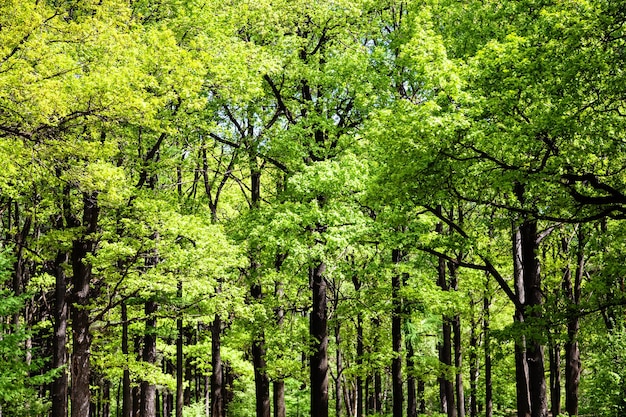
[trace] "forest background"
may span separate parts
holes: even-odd
[[[610,0],[405,0],[153,0],[1,0],[0,11],[0,415],[65,417],[248,416],[494,416],[626,416],[626,171],[626,4]]]

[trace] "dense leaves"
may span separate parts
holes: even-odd
[[[98,1],[8,0],[0,8],[0,414],[66,417],[203,415],[268,417],[350,415],[508,415],[543,417],[553,414],[616,416],[625,411],[624,292],[625,143],[624,7],[613,1],[249,1]]]

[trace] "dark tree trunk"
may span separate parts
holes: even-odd
[[[273,403],[274,407],[273,412],[273,417],[286,417],[285,396],[285,386],[283,378],[279,378],[273,382]],[[281,328],[284,318],[284,311],[281,302],[279,302],[279,307],[276,308],[275,313],[277,326]],[[282,283],[276,281],[274,292],[277,300],[281,300],[283,296],[283,290]],[[283,254],[277,254],[275,262],[275,268],[278,273],[285,258]]]
[[[563,277],[563,289],[567,299],[569,312],[567,326],[567,340],[564,347],[565,351],[565,393],[566,391],[565,403],[566,413],[571,416],[578,416],[578,396],[581,368],[580,352],[578,342],[578,334],[580,326],[578,315],[572,313],[577,311],[580,302],[581,288],[585,265],[584,253],[585,241],[583,227],[579,226],[577,233],[576,268],[573,283],[572,280],[571,268],[569,266],[565,269]],[[569,253],[569,246],[566,240],[563,240],[562,249],[564,253]]]
[[[221,335],[222,321],[220,316],[216,314],[211,327],[212,341],[212,356],[211,360],[212,364],[211,387],[211,416],[218,417],[224,416],[225,407],[223,393],[223,387],[224,377],[223,366],[221,358]]]
[[[328,320],[327,301],[326,290],[327,292],[327,284],[324,275],[326,267],[325,263],[319,262],[315,267],[311,267],[310,271],[312,291],[312,310],[310,318],[310,335],[313,341],[312,351],[310,359],[311,407],[311,417],[328,417],[328,359],[327,355],[328,343],[328,337],[327,324]]]
[[[550,346],[549,354],[550,370],[550,380],[551,410],[552,416],[559,416],[561,409],[561,388],[560,365],[561,360],[560,353],[560,344],[553,341],[554,344]]]
[[[123,372],[122,391],[122,417],[132,417],[132,407],[133,401],[131,387],[130,371],[126,365]],[[125,356],[128,363],[129,352],[128,343],[128,323],[127,306],[124,301],[121,305],[122,337],[121,345],[124,356]]]
[[[110,383],[109,381],[105,379],[102,383],[102,409],[101,416],[104,417],[110,417]]]
[[[426,414],[426,407],[425,386],[425,382],[422,378],[418,381],[417,392],[417,396],[419,399],[419,413],[422,414]]]
[[[488,292],[489,285],[487,280],[487,289],[483,298],[483,326],[484,348],[485,398],[485,417],[492,417],[493,413],[492,365],[491,357],[490,312],[490,298]]]
[[[524,316],[531,318],[536,332],[543,332],[541,320],[542,314],[541,307],[543,303],[543,298],[541,286],[540,265],[537,256],[538,240],[536,220],[525,220],[520,228],[523,275],[526,299]],[[544,362],[544,351],[540,337],[528,337],[526,343],[526,358],[528,365],[528,380],[530,391],[531,417],[547,417],[548,413],[547,395]]]
[[[68,261],[69,257],[67,253],[59,253],[56,258],[54,266],[54,271],[56,283],[55,290],[53,357],[52,368],[61,368],[61,374],[52,382],[52,392],[51,417],[67,417],[68,413],[68,376],[67,372],[64,368],[68,360],[67,343],[68,307],[66,296],[67,292],[67,278],[65,272],[64,266]]]
[[[92,338],[89,329],[90,321],[88,304],[90,300],[90,283],[92,274],[91,265],[86,261],[86,257],[95,251],[96,242],[92,236],[97,232],[99,212],[96,193],[90,194],[84,193],[83,198],[83,215],[82,224],[85,229],[85,234],[73,242],[72,248],[71,259],[73,276],[72,281],[70,312],[70,317],[72,321],[72,342],[73,346],[71,366],[72,381],[70,394],[72,407],[71,412],[72,417],[84,417],[89,415],[91,399],[89,386],[91,374],[90,361],[89,357]]]
[[[363,336],[364,338],[363,325],[363,316],[360,310],[357,314],[356,323],[357,340],[356,341],[356,362],[358,371],[356,376],[355,407],[356,417],[363,417],[363,407],[364,393],[363,380],[361,372],[363,364],[364,348],[364,343]],[[358,298],[361,287],[361,282],[358,276],[354,274],[353,279],[353,284]]]
[[[336,319],[334,331],[336,350],[336,375],[337,375],[335,383],[335,416],[341,416],[341,392],[342,387],[341,380],[343,369],[342,357],[340,343],[341,345],[340,321]],[[334,298],[334,311],[337,312],[338,297],[338,293]]]
[[[442,330],[442,337],[439,346],[439,359],[444,368],[444,372],[439,377],[441,409],[443,413],[445,413],[450,417],[456,417],[457,411],[455,404],[455,397],[454,384],[449,375],[452,364],[452,330],[451,321],[448,317],[443,317]],[[438,264],[438,284],[443,291],[449,291],[449,286],[446,277],[446,259],[440,258]],[[438,224],[437,230],[440,234],[442,231],[442,225]]]
[[[458,417],[465,417],[465,399],[463,386],[462,369],[462,358],[461,329],[460,316],[456,315],[453,320],[452,324],[454,336],[454,354],[455,358],[454,361],[456,369],[456,391],[457,411]]]
[[[175,417],[183,417],[184,395],[184,356],[183,352],[184,330],[183,321],[181,312],[180,311],[177,320],[176,361],[176,392]],[[178,283],[177,294],[180,300],[182,300],[183,292],[183,284],[181,279]]]
[[[382,377],[380,371],[376,371],[374,375],[374,405],[373,409],[377,414],[381,414],[383,410],[383,400]]]
[[[578,343],[578,336],[580,325],[579,317],[575,314],[568,314],[567,331],[567,340],[565,344],[565,393],[566,391],[565,404],[566,412],[570,416],[578,416],[579,388],[581,369],[580,351]],[[572,281],[571,270],[568,266],[564,274],[563,288],[569,304],[569,308],[571,312],[578,311],[580,302],[582,281],[585,267],[584,249],[585,245],[585,239],[583,227],[579,226],[577,233],[576,266],[573,284]],[[563,250],[566,254],[569,250],[565,241],[563,246]]]
[[[518,417],[530,417],[531,411],[529,384],[528,366],[526,358],[526,337],[522,334],[517,337],[515,346],[516,384],[517,412]],[[517,227],[513,232],[513,249],[514,271],[515,294],[521,305],[525,305],[526,301],[523,271],[522,257],[522,247],[520,230]],[[521,326],[524,322],[523,311],[516,311],[514,318],[515,322]]]
[[[447,414],[450,417],[457,417],[457,411],[455,403],[455,393],[454,384],[451,379],[450,372],[452,364],[452,328],[450,319],[444,317],[442,328],[442,340],[439,347],[439,361],[443,364],[445,371],[443,375],[439,377],[440,387],[440,392],[442,412]]]
[[[144,346],[142,360],[152,365],[156,363],[156,318],[155,314],[159,305],[154,301],[146,301],[144,309],[146,319],[145,326]],[[142,381],[141,386],[141,417],[156,417],[156,386],[146,381]]]
[[[256,417],[270,417],[270,382],[266,370],[264,333],[262,329],[258,329],[252,344],[252,355],[254,370],[256,401]],[[254,299],[261,302],[262,298],[262,289],[260,285],[254,284],[251,287],[251,294]]]
[[[470,387],[469,406],[470,417],[478,417],[478,393],[479,371],[480,364],[478,358],[479,344],[478,321],[474,313],[472,317],[470,325],[469,358],[470,365],[469,376]]]
[[[285,385],[283,380],[279,380],[274,382],[273,383],[273,396],[274,408],[273,417],[286,417],[285,398]]]
[[[407,338],[406,344],[407,354],[406,362],[407,372],[407,417],[417,417],[418,408],[417,397],[417,392],[416,379],[413,374],[415,365],[413,358],[415,354],[412,342]]]
[[[402,319],[403,307],[400,293],[402,284],[402,278],[400,273],[395,273],[392,278],[392,299],[393,307],[392,316],[392,347],[394,354],[392,365],[392,391],[393,417],[403,417],[403,388],[402,365]],[[392,262],[397,265],[402,261],[403,255],[399,249],[392,250]]]

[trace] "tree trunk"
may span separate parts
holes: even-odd
[[[286,417],[285,396],[285,387],[284,380],[280,377],[273,382],[273,403],[274,407],[273,412],[273,417]],[[275,313],[276,323],[279,328],[282,326],[284,318],[284,311],[282,307],[281,300],[283,296],[283,288],[281,282],[276,282],[274,292],[277,300],[279,300],[279,307],[276,308]],[[275,261],[275,268],[278,273],[286,256],[283,254],[277,254]]]
[[[526,357],[526,337],[522,334],[517,337],[515,345],[516,383],[517,405],[517,412],[518,417],[530,417],[531,410],[528,368]],[[519,228],[515,228],[513,232],[513,247],[514,275],[515,293],[521,305],[525,305],[526,301],[522,260],[522,251],[521,236]],[[523,311],[516,311],[514,318],[515,322],[521,326],[524,322]]]
[[[182,312],[180,312],[176,322],[177,328],[176,353],[176,396],[175,413],[176,417],[183,417],[184,395],[184,358],[183,351],[184,329],[183,325]],[[182,300],[183,292],[183,285],[182,280],[179,279],[177,291],[178,298]]]
[[[454,336],[454,350],[456,374],[456,390],[457,412],[458,417],[465,417],[465,399],[463,386],[462,369],[462,358],[461,329],[460,316],[456,315],[453,320],[452,324]]]
[[[579,400],[578,395],[581,371],[581,366],[580,351],[578,343],[578,336],[580,325],[579,317],[575,314],[569,314],[567,325],[567,340],[565,344],[565,390],[566,394],[565,401],[566,412],[570,416],[578,416],[578,404]],[[585,245],[585,239],[583,227],[579,226],[577,234],[578,239],[576,254],[576,259],[577,263],[574,278],[574,282],[572,283],[571,269],[567,269],[564,275],[563,289],[570,305],[570,311],[578,311],[580,301],[582,280],[585,267],[584,249]],[[567,253],[568,248],[564,246],[563,250]]]
[[[67,343],[68,309],[66,296],[67,294],[67,279],[64,268],[69,258],[67,253],[59,253],[56,258],[54,265],[54,272],[56,281],[55,290],[53,355],[52,368],[56,368],[61,369],[61,374],[52,382],[52,392],[51,417],[67,417],[68,413],[68,376],[67,372],[64,368],[68,360]]]
[[[374,411],[378,414],[382,414],[383,408],[383,398],[382,381],[382,377],[380,372],[376,370],[374,377],[374,397],[373,395],[374,401]]]
[[[402,281],[400,272],[395,272],[392,278],[392,347],[394,354],[392,365],[392,389],[393,417],[403,417],[403,389],[402,366],[402,317],[403,309],[402,300],[400,294]],[[399,249],[392,250],[392,262],[397,265],[402,261],[403,255]]]
[[[489,287],[489,281],[487,281],[485,293],[483,299],[483,327],[484,349],[485,397],[485,417],[493,417],[493,399],[492,372],[491,349],[490,341],[491,336],[490,331],[490,299],[488,291]]]
[[[551,410],[552,416],[559,416],[561,409],[561,389],[560,366],[561,357],[560,356],[560,344],[553,341],[553,345],[550,346],[549,354],[550,370],[550,380]]]
[[[159,305],[154,301],[146,301],[144,308],[146,320],[145,327],[144,346],[142,360],[152,365],[156,363],[156,319],[155,314]],[[141,417],[156,417],[156,386],[147,381],[142,381],[141,386]]]
[[[273,400],[274,406],[273,417],[286,417],[285,398],[285,385],[283,380],[273,381]]]
[[[122,417],[132,417],[132,407],[133,401],[131,389],[131,385],[130,372],[128,368],[128,359],[129,355],[128,342],[128,323],[127,306],[125,302],[122,302],[121,307],[122,335],[121,348],[122,346],[122,352],[126,359],[126,365],[123,372],[122,391]]]
[[[358,311],[356,319],[356,330],[357,334],[356,347],[356,359],[357,369],[355,395],[356,396],[355,403],[355,407],[356,417],[363,417],[363,411],[364,389],[363,384],[362,371],[364,352],[364,343],[363,336],[364,338],[363,325],[363,316],[360,310]],[[353,284],[358,297],[359,297],[361,286],[361,282],[356,273],[353,277]]]
[[[84,259],[90,254],[94,253],[96,244],[93,236],[97,231],[99,212],[96,193],[90,194],[84,193],[83,198],[83,217],[82,224],[85,229],[85,234],[73,241],[71,257],[73,275],[72,280],[70,315],[72,322],[72,339],[73,348],[71,366],[72,381],[70,394],[71,398],[71,417],[84,417],[89,415],[91,398],[89,388],[91,372],[90,363],[90,350],[92,338],[89,329],[90,321],[88,304],[90,300],[90,283],[92,274],[91,265]]]
[[[417,392],[416,379],[413,374],[414,370],[414,362],[413,358],[415,354],[412,342],[407,338],[406,344],[407,354],[406,362],[407,374],[407,417],[417,417],[418,408],[417,397]]]
[[[216,314],[211,327],[212,341],[211,339],[212,351],[212,355],[211,359],[212,365],[211,388],[211,417],[219,417],[223,416],[224,412],[223,383],[224,377],[223,370],[223,366],[221,358],[221,335],[222,321],[220,315]]]
[[[328,318],[326,290],[327,292],[327,284],[324,275],[326,267],[325,262],[319,262],[315,267],[311,267],[310,271],[312,291],[312,310],[310,318],[310,335],[313,341],[312,352],[310,358],[310,376],[311,390],[310,394],[311,404],[311,417],[328,417],[328,360],[327,356],[328,340],[327,324]]]
[[[526,299],[524,318],[531,317],[536,331],[542,332],[541,323],[543,298],[541,286],[540,265],[537,256],[538,241],[537,230],[537,222],[533,220],[525,220],[520,228],[523,275]],[[548,412],[547,396],[544,361],[544,350],[539,337],[531,337],[526,339],[526,358],[528,365],[531,413],[532,417],[547,417]]]
[[[480,364],[478,358],[479,344],[478,321],[475,314],[472,314],[472,317],[470,325],[469,358],[470,365],[469,376],[470,387],[469,406],[470,417],[478,417],[478,394],[479,368]]]
[[[439,359],[444,368],[443,373],[439,376],[441,411],[451,417],[456,417],[457,411],[455,404],[455,397],[454,384],[449,375],[452,364],[452,334],[451,321],[448,317],[443,317],[442,330],[442,337],[439,346]],[[438,264],[438,284],[443,291],[448,291],[449,288],[446,277],[446,264],[444,259],[440,258]],[[436,230],[441,233],[442,227],[440,223]]]
[[[254,370],[256,401],[256,417],[270,417],[270,382],[266,372],[265,351],[264,334],[262,329],[257,329],[257,333],[252,344],[252,355]],[[254,284],[251,287],[251,296],[260,303],[262,299],[262,289],[260,285]]]
[[[340,345],[341,343],[340,324],[340,320],[337,319],[335,323],[334,334],[335,338],[336,352],[336,370],[335,393],[335,416],[341,416],[341,403],[342,393],[341,388],[342,390],[341,378],[343,371],[342,354]],[[338,293],[334,298],[334,311],[337,312],[338,297]]]

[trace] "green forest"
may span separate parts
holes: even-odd
[[[0,417],[546,417],[550,416],[623,417],[626,411],[626,2],[609,0],[0,0]]]

